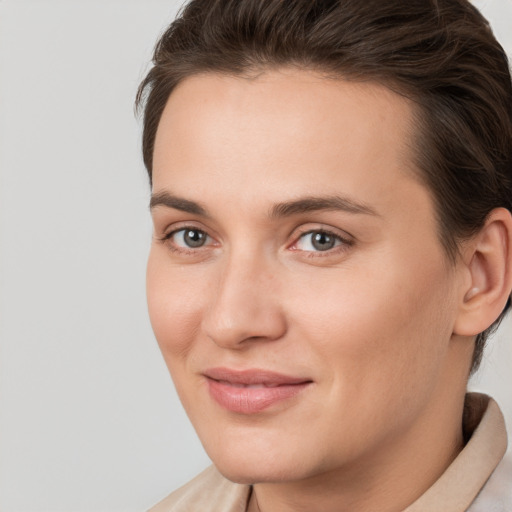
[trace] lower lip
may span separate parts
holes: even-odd
[[[210,394],[216,402],[226,409],[233,412],[244,414],[254,414],[262,411],[277,403],[293,398],[310,385],[310,382],[286,385],[280,385],[276,387],[261,387],[254,388],[233,386],[225,382],[208,379],[209,389]]]

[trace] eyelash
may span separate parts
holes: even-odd
[[[207,248],[205,246],[212,237],[205,231],[194,226],[183,226],[163,235],[160,239],[161,242],[166,243],[169,249],[173,252],[188,255],[198,254],[201,249]],[[354,245],[354,241],[343,237],[338,234],[326,229],[311,229],[304,232],[300,233],[293,243],[287,248],[294,251],[300,251],[295,246],[308,235],[319,234],[334,238],[336,245],[333,247],[324,251],[319,250],[315,251],[301,251],[307,254],[307,257],[323,257],[332,255],[346,250],[350,247]],[[190,231],[200,233],[207,237],[205,244],[196,248],[179,246],[172,242],[172,238],[181,232],[185,232]]]
[[[327,229],[318,228],[308,230],[300,234],[289,248],[289,249],[298,251],[301,249],[295,249],[295,246],[308,235],[319,234],[334,238],[336,245],[333,247],[323,251],[319,250],[315,251],[304,251],[308,257],[327,257],[345,251],[353,245],[354,245],[354,241]]]
[[[194,226],[184,226],[177,229],[175,229],[165,234],[160,239],[161,242],[165,243],[172,252],[188,255],[197,254],[205,246],[200,246],[196,248],[178,246],[174,243],[172,243],[172,239],[177,233],[191,231],[200,233],[206,236],[207,240],[212,238],[207,232],[198,228]]]

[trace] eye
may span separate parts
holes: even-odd
[[[176,247],[187,249],[193,249],[203,247],[206,243],[210,241],[210,237],[203,231],[196,228],[183,228],[170,233],[165,238],[173,243]]]
[[[344,243],[347,244],[349,243],[336,234],[323,230],[316,230],[314,231],[310,231],[300,236],[294,247],[296,249],[311,252],[323,252],[328,251]]]

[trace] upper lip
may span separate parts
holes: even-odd
[[[213,380],[242,385],[270,385],[274,386],[300,384],[312,382],[309,378],[291,376],[271,371],[260,369],[254,369],[238,370],[220,367],[207,369],[202,375]]]

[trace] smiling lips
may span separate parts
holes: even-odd
[[[257,370],[236,371],[225,368],[214,368],[205,371],[204,375],[207,379],[210,394],[215,401],[223,407],[233,412],[245,414],[254,414],[268,408],[276,403],[294,397],[312,383],[311,379],[296,378],[272,372]]]

